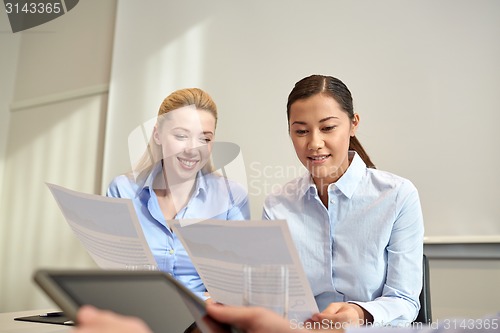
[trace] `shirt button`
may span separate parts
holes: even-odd
[[[332,199],[330,199],[330,203],[333,204],[336,202]]]
[[[169,249],[169,254],[172,255],[173,255],[175,251],[173,250],[175,249],[171,249],[170,251]]]

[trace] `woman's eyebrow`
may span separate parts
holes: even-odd
[[[330,117],[323,118],[318,121],[320,123],[324,122],[331,119],[339,119],[338,117],[332,116],[328,116]],[[307,123],[303,121],[294,121],[291,125],[297,124],[300,125],[307,125]]]
[[[191,131],[186,128],[182,127],[175,127],[170,130],[179,130],[187,132],[189,132]]]
[[[173,131],[178,130],[183,131],[188,133],[192,133],[191,132],[189,129],[182,127],[179,126],[179,127],[172,128],[171,130]],[[207,135],[213,135],[215,134],[211,131],[203,131],[202,134]]]
[[[324,118],[319,121],[319,123],[321,123],[331,119],[339,119],[339,118],[334,116],[330,116],[325,118]]]

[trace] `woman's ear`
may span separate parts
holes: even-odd
[[[350,135],[351,137],[355,136],[360,120],[359,114],[355,113],[351,122],[352,122],[351,124]]]
[[[161,145],[160,135],[157,128],[157,125],[155,125],[153,131],[153,137],[154,141],[157,145]]]

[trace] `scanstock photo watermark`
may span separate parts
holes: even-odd
[[[430,328],[436,330],[451,330],[454,332],[461,331],[465,332],[468,331],[475,332],[481,330],[481,332],[485,331],[498,332],[500,325],[498,317],[492,318],[466,319],[452,319],[436,320],[429,324],[425,324],[418,322],[407,323],[396,325],[392,325],[384,322],[366,323],[362,321],[357,325],[352,323],[338,322],[326,319],[316,322],[300,322],[294,319],[290,320],[290,328],[293,330],[335,330],[346,329],[350,327],[359,327],[361,324],[364,327],[380,327],[403,328],[409,328],[417,330],[425,328]]]
[[[65,14],[74,8],[79,2],[79,0],[9,0],[4,0],[5,12],[8,16],[11,28],[13,33],[23,31],[43,24],[53,20]]]

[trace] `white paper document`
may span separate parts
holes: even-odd
[[[57,185],[47,183],[65,218],[77,237],[100,268],[107,269],[125,269],[127,265],[157,265],[144,235],[131,199],[112,198],[73,191]]]
[[[263,221],[234,221],[212,220],[171,220],[169,224],[183,244],[212,298],[221,303],[232,305],[243,305],[243,265],[267,265],[276,264],[288,266],[289,276],[289,295],[288,320],[303,321],[311,317],[313,313],[319,312],[306,275],[289,231],[287,223],[283,220]]]

